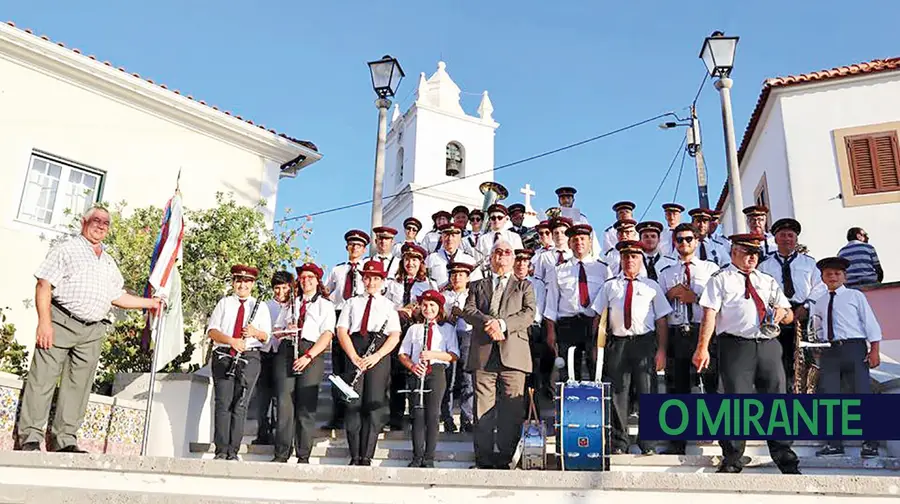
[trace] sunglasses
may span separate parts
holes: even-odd
[[[501,215],[493,215],[488,218],[492,221],[499,221],[505,218],[505,216]]]
[[[481,222],[483,219],[480,217],[470,217],[470,221]]]
[[[694,240],[694,236],[686,236],[684,237],[677,237],[675,238],[677,243],[692,243]]]
[[[413,226],[405,227],[406,231],[411,231],[418,232],[418,228],[417,228]]]
[[[538,234],[541,236],[547,236],[551,235],[551,232],[549,231],[540,231]]]

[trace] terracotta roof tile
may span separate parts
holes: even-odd
[[[889,71],[900,70],[900,56],[886,59],[880,59],[802,74],[771,78],[765,80],[758,100],[742,139],[738,152],[738,161],[741,162],[750,144],[772,89],[806,84],[828,80],[845,78],[874,73]],[[728,185],[727,180],[716,205],[716,210],[721,210],[728,194]]]
[[[269,132],[312,150],[318,152],[317,147],[311,142],[298,139],[276,131],[272,129],[268,129]],[[140,79],[181,96],[184,96],[179,90],[170,90],[166,85],[161,83],[157,84],[153,80],[142,78],[138,73],[130,73],[135,78]],[[51,43],[54,43],[48,36],[44,35],[36,36],[32,30],[27,28],[23,30],[16,27],[15,23],[11,21],[6,21],[7,25]],[[254,123],[248,119],[243,119],[241,116],[235,115],[228,111],[222,112],[254,126]],[[96,57],[92,55],[88,56],[83,54],[78,48],[71,49],[71,51],[79,55],[97,61]],[[199,103],[212,108],[213,110],[220,111],[216,106],[207,105],[202,99]],[[103,61],[104,65],[111,67],[114,65],[108,61]],[[118,70],[124,73],[129,73],[122,67],[117,67]],[[67,48],[62,42],[55,42],[60,47]],[[185,97],[193,101],[197,101],[191,95]]]

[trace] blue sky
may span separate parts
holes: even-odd
[[[370,199],[377,114],[366,62],[388,52],[398,58],[408,74],[397,94],[404,109],[410,104],[419,72],[433,73],[440,58],[464,93],[463,108],[473,114],[482,91],[489,90],[498,123],[495,160],[497,166],[590,137],[672,110],[684,117],[705,72],[698,55],[703,39],[715,29],[740,36],[734,73],[733,104],[738,143],[766,78],[900,55],[900,1],[857,1],[852,9],[837,1],[547,2],[520,1],[392,2],[320,2],[266,1],[253,8],[250,2],[195,0],[142,2],[82,1],[75,3],[0,0],[0,17],[81,50],[293,136],[315,142],[325,158],[279,188],[278,216],[290,207],[296,215]],[[637,216],[643,214],[682,139],[684,130],[661,131],[655,122],[581,147],[499,172],[495,177],[515,194],[526,182],[536,189],[535,207],[555,205],[554,188],[572,184],[580,190],[576,203],[597,228],[612,223],[611,203],[626,198],[638,203]],[[344,257],[342,235],[349,227],[368,228],[369,206],[316,216],[309,244],[320,263],[332,265]],[[710,183],[710,199],[715,203],[725,178],[724,148],[718,95],[708,82],[698,102]],[[690,208],[697,205],[695,172],[688,157],[678,191],[678,200]],[[679,166],[678,162],[646,217],[662,220],[660,204],[673,198]],[[858,13],[874,14],[864,20],[851,19]]]

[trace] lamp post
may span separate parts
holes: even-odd
[[[696,114],[696,108],[692,104],[691,109],[691,116],[690,121],[676,117],[680,122],[670,121],[659,124],[660,129],[670,129],[682,126],[687,126],[685,146],[688,154],[693,158],[695,162],[698,190],[698,199],[700,208],[709,208],[708,188],[707,181],[705,164],[702,149],[699,120]]]
[[[391,105],[390,98],[394,96],[402,79],[405,75],[398,61],[389,55],[385,55],[380,60],[368,62],[371,75],[373,88],[378,97],[375,102],[378,112],[378,126],[373,187],[373,196],[371,220],[373,229],[382,225],[382,198],[385,156],[385,148],[387,128],[387,112]]]
[[[732,86],[730,75],[733,68],[736,47],[739,37],[726,37],[721,31],[716,31],[706,38],[701,50],[700,57],[705,64],[710,75],[718,78],[715,85],[720,94],[727,163],[729,171],[728,182],[732,203],[733,233],[746,233],[746,222],[740,217],[743,206],[743,200],[732,112],[730,90]]]

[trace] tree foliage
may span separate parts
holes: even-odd
[[[15,325],[6,322],[6,316],[0,308],[0,372],[5,372],[15,374],[23,378],[27,371],[27,366],[29,354],[26,347],[18,343],[15,339]]]

